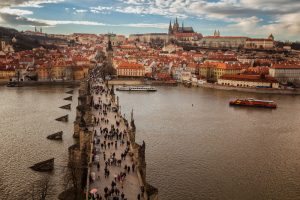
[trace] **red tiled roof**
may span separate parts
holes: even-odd
[[[257,38],[248,38],[247,41],[255,41],[253,42],[258,41],[274,41],[271,39]]]
[[[142,64],[134,63],[127,62],[123,62],[119,64],[117,68],[122,69],[144,69],[144,66]]]
[[[274,78],[269,76],[265,76],[263,79],[260,75],[249,75],[241,74],[237,74],[235,75],[224,75],[220,77],[220,79],[231,80],[243,81],[258,82],[262,82],[275,83],[279,82]]]
[[[247,37],[241,36],[206,36],[203,38],[213,38],[218,39],[216,38],[225,39],[241,39],[239,38],[247,39]]]
[[[300,69],[300,64],[273,64],[275,65],[271,66],[271,68],[278,69]]]

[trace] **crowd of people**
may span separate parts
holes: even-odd
[[[112,95],[111,96],[113,88],[111,89],[106,86],[101,79],[95,79],[90,82],[92,82],[91,93],[93,97],[92,103],[94,116],[93,118],[94,130],[94,135],[92,157],[93,167],[90,169],[96,169],[96,171],[91,170],[90,179],[90,184],[98,190],[93,190],[94,192],[89,194],[89,199],[94,200],[125,200],[129,198],[124,193],[128,191],[125,188],[128,181],[128,176],[136,174],[136,164],[133,158],[133,154],[130,150],[130,143],[128,139],[128,124],[124,122]],[[142,193],[139,187],[135,198],[139,200],[142,199]],[[102,185],[103,191],[99,189],[97,182],[98,182]]]

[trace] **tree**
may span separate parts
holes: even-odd
[[[46,198],[53,195],[53,186],[51,183],[50,179],[50,175],[46,175],[42,177],[42,178],[31,184],[25,196],[27,196],[27,199],[36,200],[46,200]]]
[[[65,192],[64,192],[60,195],[59,199],[70,200],[79,200],[83,199],[82,197],[83,191],[81,183],[82,183],[82,172],[83,170],[82,165],[80,160],[76,161],[74,160],[70,160],[68,166],[67,171],[64,177],[64,186]]]

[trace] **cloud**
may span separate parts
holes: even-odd
[[[12,14],[0,13],[0,17],[2,22],[3,23],[11,25],[22,25],[39,26],[48,26],[48,24],[43,22],[37,21],[16,15]]]
[[[101,6],[97,6],[99,7],[90,7],[90,12],[94,13],[95,14],[101,13],[102,14],[109,14],[112,10],[113,12],[113,7]]]
[[[75,13],[85,13],[89,10],[81,9],[77,9],[79,10],[75,10]]]
[[[19,16],[26,15],[32,15],[33,13],[32,11],[19,9],[15,9],[7,7],[3,7],[5,8],[0,8],[0,13],[15,15],[21,15]]]
[[[248,34],[263,35],[269,34],[271,32],[281,34],[281,36],[287,35],[291,35],[295,36],[300,35],[300,28],[299,17],[300,4],[299,0],[273,0],[217,0],[213,1],[203,0],[134,0],[130,1],[126,0],[120,0],[124,5],[113,10],[117,12],[136,14],[148,14],[165,16],[170,17],[185,17],[203,19],[215,21],[222,21],[228,24],[224,27],[232,31],[240,32]]]
[[[19,7],[42,7],[42,4],[50,4],[63,2],[65,0],[1,0],[0,3],[0,7],[14,7],[12,6]]]
[[[168,24],[162,23],[157,23],[153,24],[147,23],[142,23],[122,24],[107,24],[99,22],[89,21],[82,21],[62,20],[51,20],[39,19],[31,18],[21,17],[17,15],[13,14],[0,13],[0,19],[1,23],[5,24],[16,25],[21,25],[38,26],[42,26],[51,27],[59,25],[68,25],[72,24],[74,25],[95,26],[101,26],[122,27],[127,27],[148,28],[153,28],[164,29],[168,27]]]
[[[78,25],[95,26],[103,26],[107,24],[97,22],[89,21],[80,21],[64,20],[49,20],[39,19],[29,18],[30,22],[31,21],[42,23],[46,25],[44,26],[48,26],[65,25],[71,24]]]
[[[165,23],[159,23],[155,24],[147,23],[137,23],[135,24],[127,24],[121,25],[123,24],[119,25],[113,25],[116,26],[133,27],[142,28],[153,28],[164,29],[168,28],[169,24]]]
[[[106,1],[84,0],[77,0],[75,5],[79,2],[89,5],[89,2],[93,1],[92,7],[81,9],[70,7],[65,14],[77,13],[75,14],[90,12],[96,14],[112,14],[112,18],[114,12],[142,16],[150,15],[167,17],[168,18],[187,18],[200,19],[199,24],[205,20],[217,22],[213,24],[222,24],[219,22],[224,22],[221,27],[216,27],[216,29],[227,29],[233,34],[243,34],[266,35],[270,33],[279,34],[283,37],[295,36],[299,38],[300,32],[299,16],[300,4],[299,0],[208,0],[118,0]],[[31,10],[25,10],[25,7],[41,7],[51,3],[59,3],[65,1],[72,2],[76,0],[0,0],[0,16],[2,19],[2,23],[9,18],[11,20],[21,24],[22,21],[26,23],[35,23],[35,22],[58,25],[63,22],[65,23],[97,25],[103,25],[103,23],[87,21],[61,21],[41,20],[30,18],[25,18],[26,15],[34,16]],[[147,28],[166,28],[165,24],[138,23],[140,24],[124,24],[123,26]],[[108,26],[122,26],[121,25],[105,24]],[[104,3],[99,3],[99,7],[95,2],[106,2]],[[20,16],[17,19],[15,15]]]

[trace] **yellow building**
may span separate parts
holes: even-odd
[[[40,65],[36,67],[36,71],[38,76],[38,80],[50,80],[51,76],[50,77],[51,73],[51,69],[50,66],[42,65]]]
[[[273,40],[268,38],[269,39],[252,39],[250,38],[246,40],[246,44],[245,46],[246,48],[257,49],[273,49],[274,47],[274,42]]]
[[[5,67],[1,68],[0,66],[0,79],[9,79],[14,76],[15,76],[15,69],[11,68],[7,68]]]
[[[199,72],[202,77],[204,77],[209,80],[217,80],[222,76],[227,74],[230,75],[241,73],[242,70],[247,68],[248,67],[247,65],[239,64],[230,64],[218,62],[215,62],[211,63],[205,63],[202,65],[200,65]]]

